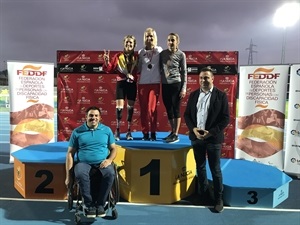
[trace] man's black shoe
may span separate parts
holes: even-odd
[[[96,213],[97,217],[105,217],[106,215],[106,213],[103,206],[98,206],[96,209]]]
[[[224,209],[223,205],[223,201],[224,200],[221,199],[217,200],[217,201],[214,207],[214,208],[216,212],[221,213]]]
[[[84,216],[88,218],[95,218],[96,216],[96,208],[94,207],[85,207],[84,210]]]

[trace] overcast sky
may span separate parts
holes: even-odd
[[[287,1],[279,0],[151,0],[147,1],[143,0],[0,0],[0,55],[1,61],[0,70],[6,69],[4,61],[9,60],[18,60],[56,63],[56,50],[122,50],[122,40],[125,35],[132,34],[137,38],[137,50],[143,47],[143,32],[148,27],[153,27],[157,32],[159,45],[166,49],[166,39],[169,32],[179,33],[181,39],[180,48],[184,50],[195,51],[239,51],[239,65],[247,65],[249,52],[245,49],[250,45],[251,38],[256,47],[252,50],[258,51],[253,56],[253,64],[279,64],[281,60],[283,29],[273,26],[273,17],[277,8]],[[300,20],[296,25],[287,29],[285,63],[300,63]]]

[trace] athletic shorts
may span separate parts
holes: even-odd
[[[116,99],[125,99],[134,101],[136,100],[137,90],[137,86],[136,82],[128,82],[125,80],[120,80],[122,81],[117,81],[116,88]]]

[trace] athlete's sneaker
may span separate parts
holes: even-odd
[[[84,216],[88,218],[95,218],[96,216],[96,208],[94,207],[85,207],[83,211],[84,212]]]
[[[164,138],[162,139],[165,140],[166,140],[170,138],[173,134],[173,132],[170,132],[170,134]]]
[[[151,132],[151,135],[150,140],[152,141],[156,141],[156,133],[155,132]]]
[[[129,132],[131,131],[127,132],[126,137],[127,140],[133,140],[133,138],[131,132]]]
[[[175,143],[179,141],[179,139],[178,135],[174,134],[172,134],[167,140],[166,138],[166,142],[169,143]]]
[[[219,213],[221,213],[224,209],[223,204],[223,200],[222,199],[218,199],[216,202],[215,206],[214,207],[215,211]]]
[[[115,140],[118,141],[120,140],[120,132],[118,128],[115,132],[115,136],[114,134],[115,138]]]
[[[142,140],[147,141],[149,141],[149,133],[144,133],[143,136]]]

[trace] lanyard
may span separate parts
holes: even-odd
[[[134,59],[134,55],[132,55],[132,62],[130,70],[130,73],[129,70],[128,66],[129,64],[127,58],[128,58],[123,52],[125,61],[127,72],[129,72],[129,74],[132,74],[133,71],[135,66],[136,66],[136,60]],[[130,56],[130,55],[131,54],[127,55]]]
[[[148,53],[148,51],[146,52],[146,54],[151,64],[151,62],[154,54],[155,49],[154,48],[151,50],[151,55]],[[150,56],[152,56],[150,57]]]

